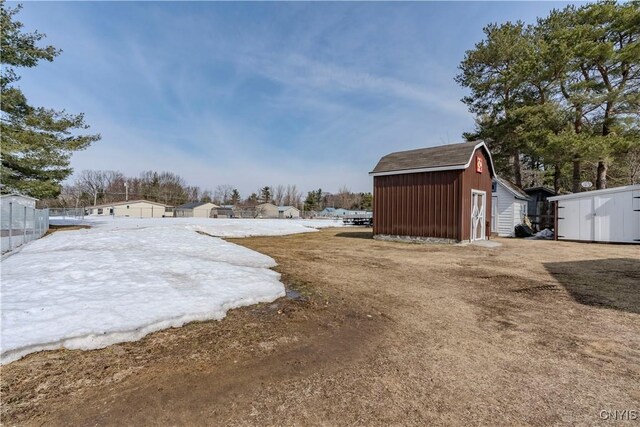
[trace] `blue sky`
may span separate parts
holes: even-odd
[[[295,184],[304,191],[317,188],[332,192],[345,185],[354,191],[371,191],[369,172],[381,156],[389,152],[461,141],[461,133],[473,129],[473,117],[459,100],[465,93],[453,80],[465,51],[482,39],[482,27],[489,23],[521,19],[528,23],[567,3],[534,2],[286,3],[138,2],[27,2],[18,17],[29,31],[36,29],[47,34],[47,42],[64,50],[53,63],[44,63],[33,69],[18,71],[23,76],[19,84],[32,104],[75,112],[84,112],[93,132],[101,132],[103,139],[71,158],[74,169],[114,169],[133,176],[144,170],[171,170],[193,184],[212,189],[219,184],[236,185],[244,196],[264,185]]]

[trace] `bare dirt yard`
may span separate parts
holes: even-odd
[[[504,245],[496,250],[473,246],[425,245],[374,241],[366,229],[333,229],[291,236],[239,239],[233,241],[276,258],[287,287],[298,292],[275,302],[231,311],[225,320],[195,323],[149,335],[139,342],[119,344],[95,351],[52,351],[33,354],[1,368],[2,420],[5,425],[292,425],[498,425],[598,424],[603,411],[640,410],[640,248],[632,246],[496,239]]]

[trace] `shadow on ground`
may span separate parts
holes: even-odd
[[[545,263],[545,267],[561,285],[563,285],[574,299],[581,304],[609,308],[632,313],[640,314],[640,259],[626,258]]]
[[[341,232],[336,234],[336,237],[351,238],[372,239],[373,237],[373,232],[371,231],[355,231],[353,232]]]

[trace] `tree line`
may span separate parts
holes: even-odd
[[[464,135],[469,140],[484,140],[490,147],[498,172],[521,186],[550,185],[556,190],[581,191],[580,181],[594,181],[598,189],[607,188],[607,182],[620,185],[640,182],[640,3],[635,1],[619,4],[613,1],[603,1],[578,7],[571,5],[538,19],[536,23],[527,25],[523,22],[492,24],[484,28],[484,38],[465,54],[455,81],[472,92],[462,100],[476,116],[476,130]]]
[[[351,209],[370,209],[372,200],[371,193],[353,193],[345,185],[335,194],[319,190],[309,192],[307,198],[303,201],[301,192],[296,185],[265,186],[243,198],[237,188],[229,184],[218,185],[211,189],[202,189],[198,186],[190,185],[180,176],[171,172],[144,171],[138,177],[128,177],[119,171],[107,170],[83,170],[72,184],[64,185],[59,196],[42,200],[42,206],[65,208],[77,208],[130,200],[142,199],[161,203],[172,206],[178,206],[188,202],[212,202],[218,205],[253,206],[262,203],[291,206],[308,211],[318,211],[328,207]]]

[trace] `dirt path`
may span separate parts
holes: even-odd
[[[285,283],[305,296],[304,300],[282,299],[274,303],[232,311],[224,321],[203,322],[156,333],[136,343],[126,343],[95,351],[61,351],[37,353],[1,368],[3,422],[7,424],[108,425],[136,424],[245,425],[319,424],[330,425],[521,424],[598,423],[600,410],[640,410],[640,252],[638,247],[538,241],[501,240],[505,246],[491,250],[470,246],[416,245],[375,241],[364,231],[326,230],[315,233],[282,237],[240,239],[233,241],[276,258]]]

